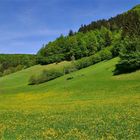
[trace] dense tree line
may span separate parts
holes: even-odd
[[[59,62],[65,60],[72,60],[72,58],[77,59],[75,60],[92,55],[103,49],[112,45],[117,41],[120,40],[121,35],[121,31],[116,32],[112,32],[106,28],[104,27],[103,26],[100,30],[96,30],[85,33],[81,33],[81,32],[74,35],[68,36],[62,36],[62,35],[54,41],[49,43],[41,49],[38,53],[38,62],[42,64],[46,64],[54,62]]]
[[[126,36],[140,35],[140,6],[138,6],[129,11],[125,13],[118,15],[115,17],[108,19],[110,20],[105,20],[105,19],[94,22],[90,23],[92,24],[86,25],[82,25],[80,29],[79,28],[79,32],[83,32],[84,33],[88,32],[92,30],[99,29],[103,28],[101,27],[103,26],[112,31],[120,30],[120,28],[123,32],[122,33],[123,37]]]
[[[0,54],[0,76],[2,76],[15,72],[24,68],[26,68],[36,64],[36,57],[35,55],[19,54]]]

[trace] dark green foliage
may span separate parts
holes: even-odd
[[[46,65],[48,63],[48,59],[46,57],[39,55],[36,57],[37,64]]]
[[[68,77],[67,80],[71,80],[75,77]]]
[[[112,49],[112,53],[114,57],[119,55],[119,54],[121,50],[124,46],[123,41],[120,41],[115,43],[113,48]]]
[[[132,38],[132,37],[136,36],[140,36],[140,10],[139,13],[136,11],[130,11],[126,14],[125,15],[125,20],[122,22],[124,22],[122,27],[123,31],[122,37],[123,36],[124,37],[128,36]]]
[[[0,76],[2,76],[18,71],[24,68],[26,68],[32,66],[36,64],[36,56],[34,55],[18,54],[0,54],[0,74],[1,72]]]
[[[125,45],[120,54],[120,58],[121,58],[120,62],[116,65],[116,69],[114,73],[115,74],[126,73],[134,71],[140,69],[140,39],[135,39],[137,38],[133,39],[127,38],[125,40],[125,44],[123,45]]]
[[[99,30],[103,27],[105,27],[110,30],[113,31],[120,30],[121,28],[123,32],[122,32],[124,37],[127,36],[140,35],[140,9],[138,5],[137,7],[136,7],[129,11],[123,14],[121,14],[115,17],[111,18],[108,20],[101,20],[94,22],[90,23],[92,24],[81,26],[81,29],[80,27],[79,32],[81,32],[85,33],[90,31],[93,30],[99,29]]]
[[[121,62],[120,60],[119,64],[116,65],[116,69],[115,74],[127,73],[132,72],[136,70],[140,69],[140,52],[135,52],[137,53],[131,53],[127,55],[122,55],[121,58]]]
[[[64,57],[64,55],[62,54],[57,54],[55,55],[54,53],[54,55],[46,57],[40,55],[36,57],[38,58],[36,58],[37,60],[37,64],[45,65],[56,62],[57,63],[61,62],[61,61],[65,60]]]
[[[68,35],[71,36],[75,35],[76,34],[72,31],[74,30],[70,30]]]

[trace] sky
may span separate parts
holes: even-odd
[[[42,46],[50,41],[54,40],[62,34],[66,35],[71,28],[73,31],[77,31],[82,24],[88,24],[93,21],[100,19],[107,19],[116,15],[124,12],[130,9],[136,5],[140,4],[140,0],[0,0],[0,53],[22,53],[20,54],[26,53],[35,54]]]

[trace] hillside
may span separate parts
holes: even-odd
[[[25,68],[32,66],[36,64],[36,55],[26,54],[0,54],[0,77],[10,74],[11,73],[15,73],[13,72],[19,71]]]
[[[135,38],[140,38],[140,10],[139,5],[132,8],[132,9],[109,19],[108,20],[102,19],[98,21],[94,21],[87,25],[82,25],[82,27],[80,27],[78,32],[74,32],[70,30],[69,34],[66,36],[62,35],[55,40],[46,44],[39,50],[37,54],[38,58],[38,63],[41,64],[49,64],[55,62],[60,62],[65,60],[70,61],[68,60],[72,60],[72,58],[77,59],[75,60],[79,59],[93,55],[106,48],[112,47],[112,48],[111,52],[113,57],[115,57],[119,55],[121,50],[126,47],[127,43],[129,40],[133,40]]]
[[[109,18],[108,20],[104,19],[98,20],[99,21],[94,21],[87,25],[83,25],[79,28],[79,32],[88,32],[92,30],[99,29],[101,29],[102,26],[106,27],[108,29],[113,30],[111,31],[118,30],[122,29],[125,34],[130,35],[135,34],[135,28],[136,28],[135,24],[134,23],[138,23],[140,22],[136,21],[137,14],[140,15],[140,5],[136,5],[136,6],[129,10],[121,14],[117,15],[114,17]],[[133,29],[134,33],[129,34],[131,33],[128,32]],[[130,26],[130,24],[132,25],[134,26]],[[126,30],[125,28],[127,28],[127,32]],[[132,21],[133,19],[133,22]]]
[[[131,10],[135,10],[140,13],[140,4],[136,6]]]
[[[34,66],[25,70],[0,78],[0,139],[61,139],[70,139],[77,140],[82,139],[86,140],[93,139],[139,139],[139,120],[140,114],[139,110],[140,104],[140,70],[133,73],[116,76],[113,76],[113,71],[119,59],[117,58],[111,60],[102,62],[81,70],[40,85],[34,86],[28,86],[28,80],[31,74],[40,72],[43,69],[48,69],[52,67],[61,67],[61,65],[67,65],[68,62],[64,62],[59,64],[53,64],[46,66]],[[72,75],[74,78],[70,80],[65,80]]]

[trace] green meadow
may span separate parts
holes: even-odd
[[[57,64],[52,64],[45,66],[37,65],[4,77],[0,78],[0,139],[5,140],[80,140],[139,140],[140,138],[140,70],[132,73],[113,76],[113,71],[118,61],[118,57],[111,60],[102,62],[84,69],[72,73],[61,77],[43,84],[31,86],[27,84],[29,79],[32,74],[39,74],[42,70],[54,67],[58,69],[71,62],[64,62]],[[73,76],[73,79],[68,80],[66,79]]]

